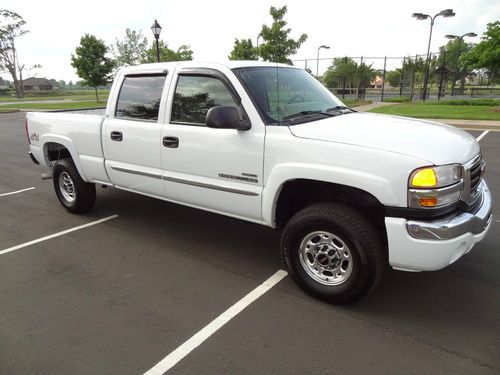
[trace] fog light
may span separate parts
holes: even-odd
[[[419,200],[420,206],[425,207],[435,207],[437,204],[438,199],[435,197],[431,197],[433,198],[420,198]]]

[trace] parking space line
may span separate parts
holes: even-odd
[[[283,279],[287,276],[287,272],[283,270],[279,270],[256,288],[225,311],[210,323],[185,342],[150,369],[143,374],[146,375],[160,375],[165,373],[217,331],[252,303],[263,295]]]
[[[32,190],[36,189],[34,188],[36,187],[28,187],[30,188],[23,189],[16,191],[0,194],[0,197],[16,194],[27,191]]]
[[[477,142],[478,142],[485,136],[490,132],[490,130],[486,130],[482,133],[476,138]]]
[[[0,255],[2,255],[28,246],[54,238],[60,236],[82,229],[98,224],[102,223],[104,222],[118,217],[118,215],[111,215],[111,216],[95,221],[75,227],[53,234],[18,245],[5,249],[0,251]]]

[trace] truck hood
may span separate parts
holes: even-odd
[[[481,151],[475,138],[465,131],[443,124],[428,121],[396,116],[391,116],[368,113],[361,113],[357,112],[288,127],[295,137],[349,144],[383,150],[411,156],[422,159],[432,164],[439,165],[453,163],[464,163],[470,160]]]

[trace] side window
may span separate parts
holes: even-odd
[[[209,109],[215,106],[237,106],[237,105],[230,92],[224,84],[217,78],[206,76],[197,76],[181,75],[178,79],[176,90],[174,96],[172,110],[171,121],[176,122],[199,124],[205,124],[205,118]]]
[[[166,77],[165,75],[158,75],[144,76],[127,76],[123,82],[119,95],[115,114],[115,118],[134,119],[152,121],[157,121],[162,93]]]

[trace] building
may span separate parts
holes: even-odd
[[[23,81],[23,90],[26,91],[53,91],[55,88],[51,81],[45,78],[40,78],[32,77],[24,80]]]

